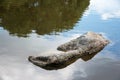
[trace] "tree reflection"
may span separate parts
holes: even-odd
[[[8,30],[10,34],[15,35],[21,37],[25,37],[33,31],[31,30],[35,30],[36,33],[40,35],[49,34],[52,32],[55,32],[56,35],[56,32],[63,32],[61,31],[72,29],[75,23],[81,18],[84,11],[85,11],[89,4],[89,0],[1,0],[0,3],[0,20],[1,18],[0,26],[1,24],[4,28],[4,29]]]

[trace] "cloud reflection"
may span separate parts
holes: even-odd
[[[0,65],[0,72],[1,70],[0,74],[1,78],[0,80],[2,79],[3,80],[59,80],[57,79],[66,80],[70,80],[74,67],[74,66],[69,67],[65,69],[57,71],[46,71],[39,68],[34,68],[36,67],[26,64],[27,65],[20,63],[22,64],[18,64],[17,63],[13,64],[9,64],[9,66],[5,66],[5,64],[2,68]]]
[[[87,63],[82,63],[78,65],[77,63],[76,67],[77,65],[75,72],[74,70],[73,79],[71,80],[119,80],[120,78],[119,76],[120,72],[120,68],[119,70],[120,64],[120,62],[118,61],[116,61],[112,59],[106,58],[102,58],[102,57],[98,59],[95,59]],[[86,76],[85,77],[80,75],[81,74],[84,73]],[[82,71],[84,71],[85,72],[81,72],[81,70],[82,67],[83,70]]]
[[[91,10],[95,10],[98,14],[100,14],[102,19],[105,20],[106,20],[114,18],[120,18],[120,0],[108,0],[110,1],[106,0],[91,0],[91,6],[90,4]]]
[[[66,42],[80,35],[81,34],[71,34],[67,35],[67,38],[65,35],[61,34],[63,36],[56,36],[55,38],[54,35],[50,37],[51,36],[45,36],[37,39],[33,39],[35,38],[35,35],[31,35],[31,37],[27,40],[22,39],[18,41],[20,42],[23,47],[18,47],[15,49],[19,52],[14,52],[15,51],[9,52],[11,51],[11,47],[12,45],[6,45],[9,43],[4,44],[4,48],[5,47],[7,48],[8,52],[1,52],[6,54],[0,56],[0,65],[3,65],[1,66],[0,67],[0,80],[60,80],[58,79],[64,80],[116,80],[120,79],[119,75],[120,73],[119,66],[120,68],[120,62],[114,60],[118,58],[116,58],[116,54],[110,51],[106,51],[104,50],[99,54],[95,56],[92,60],[85,62],[81,60],[79,60],[71,65],[65,68],[60,70],[48,71],[42,69],[33,65],[30,65],[32,64],[26,61],[28,60],[24,61],[26,58],[26,56],[30,55],[32,55],[28,53],[32,51],[35,49],[31,48],[29,48],[30,46],[35,46],[40,50],[36,53],[38,55],[41,53],[39,52],[43,52],[49,49],[49,47],[46,47],[47,45],[45,46],[46,42],[50,46],[54,47],[60,44],[61,43]],[[7,36],[7,33],[5,37],[5,35],[1,38],[0,39],[6,42],[5,40],[13,41],[15,46],[16,43],[18,45],[16,37],[12,38]],[[38,48],[44,47],[42,46],[44,45],[46,48],[47,49],[40,51],[41,49]],[[54,36],[54,41],[49,41],[49,37],[50,39]],[[30,49],[29,50],[25,50],[26,48],[24,47],[26,47]],[[27,44],[23,44],[24,41]],[[23,50],[23,52],[21,52],[19,51]],[[33,53],[32,54],[33,55],[35,55],[35,53]],[[110,74],[110,79],[108,77]],[[32,42],[36,42],[37,43],[32,43]],[[41,46],[36,46],[38,45],[40,45]],[[7,47],[5,46],[9,46]],[[26,51],[27,53],[25,53]],[[28,46],[25,46],[26,45]],[[20,49],[21,48],[23,49]]]

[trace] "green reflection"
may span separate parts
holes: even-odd
[[[35,30],[36,33],[40,35],[49,34],[53,32],[56,34],[56,32],[63,32],[61,31],[72,29],[75,23],[81,18],[84,11],[85,11],[89,4],[89,0],[1,0],[0,3],[0,20],[1,18],[0,25],[1,25],[5,28],[4,29],[8,30],[10,34],[15,35],[21,37],[27,37],[28,34],[32,32],[32,30]]]

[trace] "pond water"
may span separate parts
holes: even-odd
[[[120,21],[120,0],[64,0],[1,0],[0,3],[0,80],[60,80],[58,79],[65,80],[120,80],[120,25],[119,27]],[[74,63],[62,69],[49,71],[50,70],[45,70],[36,66],[32,64],[28,61],[28,56],[50,55],[57,51],[56,49],[59,45],[64,43],[79,36],[88,31],[92,31],[103,34],[103,36],[110,40],[111,43],[107,46],[101,52],[94,56],[91,60],[85,61],[81,59],[78,60]]]

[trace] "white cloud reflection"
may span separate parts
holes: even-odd
[[[74,71],[73,72],[74,68],[74,65],[72,65],[64,69],[56,71],[47,71],[33,65],[26,63],[28,64],[19,63],[16,63],[12,64],[4,65],[0,66],[0,80],[2,79],[3,80],[60,80],[58,79],[65,80],[70,80],[71,77]]]
[[[114,60],[117,59],[114,53],[111,52],[106,50],[103,50],[102,52],[98,54],[91,60],[87,62],[82,61],[81,59],[67,67],[63,69],[51,71],[44,70],[30,63],[26,60],[27,61],[21,60],[26,58],[22,58],[18,55],[13,56],[7,55],[6,56],[4,55],[0,56],[0,65],[3,65],[1,66],[0,67],[0,80],[101,80],[115,80],[119,79],[119,75],[117,75],[120,71],[119,71],[120,63]],[[18,57],[20,57],[20,60],[18,60]],[[74,36],[72,38],[76,37],[75,36],[74,34]],[[110,75],[110,78],[107,77]],[[112,69],[114,70],[116,71],[112,71]],[[105,72],[105,75],[101,75],[104,74]],[[78,36],[77,34],[75,35],[77,36]],[[116,72],[117,70],[118,72]],[[110,73],[111,72],[113,73]]]
[[[38,55],[42,53],[46,52],[46,53],[52,50],[52,48],[56,48],[56,46],[62,43],[66,42],[72,38],[74,38],[79,35],[72,35],[68,37],[60,36],[41,36],[40,38],[36,38],[36,36],[35,35],[31,35],[31,37],[27,39],[21,38],[22,39],[18,39],[18,37],[15,37],[9,36],[7,32],[5,31],[6,32],[1,32],[5,34],[4,35],[0,34],[1,38],[0,39],[3,43],[0,43],[0,45],[3,45],[0,48],[0,80],[60,80],[58,79],[65,80],[70,80],[74,71],[74,65],[71,65],[66,68],[60,70],[54,71],[47,71],[40,68],[34,65],[27,61],[27,57],[30,55]],[[38,50],[36,50],[37,47]],[[49,43],[49,47],[48,45]],[[35,47],[35,51],[34,50]],[[14,47],[15,46],[17,47]]]
[[[101,17],[103,20],[107,20],[113,18],[120,18],[120,0],[91,0],[91,4],[90,7],[91,9],[96,11],[97,13],[101,15]]]

